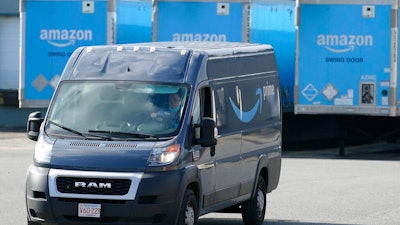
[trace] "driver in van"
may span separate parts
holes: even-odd
[[[159,112],[151,113],[151,118],[157,119],[168,123],[172,123],[169,126],[175,129],[178,127],[180,118],[180,112],[182,99],[179,93],[174,93],[169,95],[168,100],[168,108],[162,109]]]

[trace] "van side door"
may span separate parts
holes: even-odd
[[[279,80],[277,75],[272,73],[270,74],[265,73],[256,75],[241,80],[239,88],[241,93],[241,104],[243,108],[242,115],[242,120],[247,119],[242,124],[242,145],[241,154],[242,158],[241,175],[241,194],[247,194],[251,192],[256,182],[257,170],[260,158],[265,155],[280,148],[281,132],[281,117],[279,91]]]
[[[215,204],[226,200],[230,200],[239,196],[240,188],[241,147],[242,146],[241,139],[241,130],[237,128],[235,121],[231,119],[228,112],[230,106],[229,99],[231,93],[231,89],[235,87],[235,82],[230,81],[213,82],[211,86],[215,99],[216,119],[218,131],[217,142],[218,140],[215,151],[216,153],[216,195]]]

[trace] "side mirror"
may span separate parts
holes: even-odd
[[[215,121],[211,118],[204,118],[201,122],[201,124],[196,124],[195,127],[195,132],[196,142],[199,144],[203,147],[211,147],[216,145],[217,144],[217,140],[215,137],[215,130],[216,126]]]
[[[39,135],[40,127],[43,121],[42,115],[41,112],[37,111],[29,114],[27,125],[27,136],[30,140],[37,141]]]

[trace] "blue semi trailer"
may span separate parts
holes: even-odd
[[[41,107],[46,108],[48,105],[60,78],[61,74],[66,63],[73,51],[80,46],[102,44],[110,44],[115,42],[115,0],[95,0],[87,1],[65,0],[41,1],[43,0],[20,0],[20,23],[21,28],[20,69],[19,100],[19,105],[24,108]]]
[[[248,8],[249,2],[244,0],[232,1],[228,1],[223,3],[213,0],[181,1],[169,0],[156,0],[153,5],[154,9],[152,29],[153,29],[153,41],[216,41],[224,42],[228,41],[235,42],[248,42]]]
[[[398,2],[390,0],[378,1],[369,1],[351,0],[347,1],[317,0],[297,0],[296,36],[297,48],[296,52],[295,101],[295,114],[336,114],[378,116],[399,116],[397,79],[398,55],[397,45],[398,41]]]
[[[357,0],[340,1],[328,0],[296,0],[296,58],[294,98],[295,106],[294,111],[297,116],[317,118],[322,120],[311,123],[322,131],[322,133],[336,131],[340,142],[340,155],[344,154],[344,145],[345,141],[361,140],[363,142],[377,140],[395,140],[400,138],[400,122],[398,76],[398,44],[399,40],[398,29],[399,12],[397,0],[383,0],[379,1]],[[326,125],[331,124],[332,129]],[[301,122],[306,123],[305,118]]]
[[[294,0],[252,0],[250,4],[249,38],[249,42],[254,43],[265,43],[274,46],[277,62],[281,77],[282,101],[282,105],[284,112],[292,113],[293,111],[294,84],[295,64],[295,42],[296,38],[295,25],[295,6],[296,4]]]
[[[119,44],[158,41],[226,41],[271,44],[275,48],[278,66],[281,74],[283,112],[293,112],[295,48],[295,29],[294,25],[295,11],[295,0],[256,0],[252,1],[240,0],[219,2],[214,0],[183,1],[163,0],[98,0],[87,1],[65,0],[48,1],[32,0],[21,0],[21,46],[19,99],[20,107],[47,107],[58,82],[64,66],[73,50],[81,46],[115,43]]]
[[[121,44],[130,43],[147,42],[151,42],[152,32],[152,11],[153,9],[151,0],[116,0],[116,43]]]

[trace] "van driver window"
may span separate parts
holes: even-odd
[[[204,117],[208,117],[213,118],[212,101],[211,89],[208,87],[206,87],[201,89],[201,96],[202,116]]]
[[[211,91],[209,87],[205,87],[201,89],[200,89],[196,97],[193,107],[192,116],[193,114],[193,124],[200,123],[203,118],[206,117],[213,117],[211,99]]]

